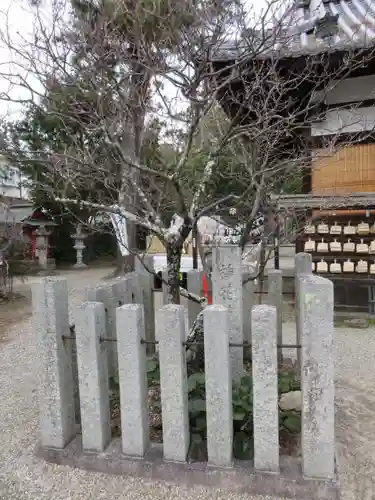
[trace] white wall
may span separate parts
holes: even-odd
[[[326,103],[329,105],[344,103],[353,103],[371,99],[375,99],[375,75],[352,78],[348,78],[342,81],[332,81],[331,90],[323,91],[315,93],[316,100],[325,99]]]
[[[9,197],[13,198],[17,198],[28,199],[29,192],[26,186],[27,179],[23,176],[21,176],[19,171],[17,168],[10,165],[7,160],[4,156],[0,156],[0,195]]]
[[[317,93],[315,97],[317,101],[324,98],[327,105],[339,105],[342,103],[348,103],[350,107],[340,107],[327,111],[325,119],[311,124],[311,136],[320,136],[338,133],[355,133],[365,131],[375,131],[375,107],[371,106],[361,106],[361,103],[366,100],[375,99],[375,75],[371,75],[354,78],[349,78],[339,82],[333,82],[331,89],[327,92]]]
[[[321,136],[340,133],[355,133],[365,131],[375,131],[375,106],[371,107],[362,107],[347,109],[342,108],[330,110],[326,113],[325,120],[313,123],[311,126],[311,136]]]

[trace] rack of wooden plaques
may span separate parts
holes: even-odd
[[[299,252],[303,251],[312,254],[312,273],[330,278],[335,284],[336,301],[341,308],[346,308],[375,314],[375,212],[369,210],[366,217],[362,214],[357,215],[355,209],[353,212],[345,211],[345,215],[331,213],[333,215],[313,217],[309,223],[304,227],[302,234],[298,241],[296,250]]]

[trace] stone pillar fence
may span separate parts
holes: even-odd
[[[186,463],[190,443],[186,354],[186,329],[184,306],[164,305],[155,316],[151,290],[153,281],[140,269],[111,283],[87,290],[86,301],[75,310],[75,334],[70,333],[68,318],[68,287],[65,278],[43,278],[33,286],[33,310],[38,346],[40,425],[41,447],[45,450],[61,450],[62,454],[74,443],[75,451],[94,452],[103,461],[103,452],[113,445],[110,430],[109,399],[109,377],[117,376],[120,389],[121,423],[120,451],[127,458],[145,459],[151,449],[148,418],[147,381],[147,355],[153,352],[156,322],[160,372],[163,444],[163,457],[159,459],[165,463]],[[267,305],[254,305],[252,286],[242,287],[242,270],[239,250],[233,246],[213,248],[213,304],[204,309],[204,331],[208,467],[234,468],[233,454],[232,382],[243,375],[243,343],[251,341],[253,386],[254,454],[254,472],[280,474],[278,404],[278,346],[282,341],[280,321],[280,273],[275,271],[269,284],[271,293]],[[298,275],[298,341],[301,345],[299,360],[301,373],[302,407],[301,452],[303,477],[331,480],[335,473],[334,440],[334,384],[332,344],[333,340],[333,285],[329,280],[309,274],[307,268]],[[81,436],[77,434],[75,412],[77,383],[79,387]],[[198,273],[192,273],[189,278],[197,290]],[[77,358],[75,363],[71,344],[75,344]],[[76,362],[78,374],[73,370]]]

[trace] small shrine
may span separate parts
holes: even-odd
[[[34,261],[39,260],[39,253],[42,252],[41,259],[44,267],[46,266],[50,253],[48,238],[53,227],[57,225],[49,215],[41,208],[35,208],[30,202],[12,202],[8,208],[0,213],[0,231],[4,230],[6,226],[14,226],[18,234],[21,234],[24,241],[30,243],[30,249],[29,258]]]

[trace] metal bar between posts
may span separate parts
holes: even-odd
[[[277,344],[277,348],[282,349],[301,349],[303,345],[299,344]],[[241,347],[246,348],[251,348],[253,344],[245,342],[243,343],[229,343],[229,347],[237,348]],[[194,341],[190,342],[186,341],[181,344],[188,347],[190,346],[197,345],[204,346],[204,342]],[[144,339],[140,339],[140,343],[146,345],[157,345],[160,343],[157,341],[148,341]],[[117,339],[105,338],[101,338],[100,341],[103,342],[117,342]],[[73,336],[62,335],[63,340],[73,340],[76,338]]]

